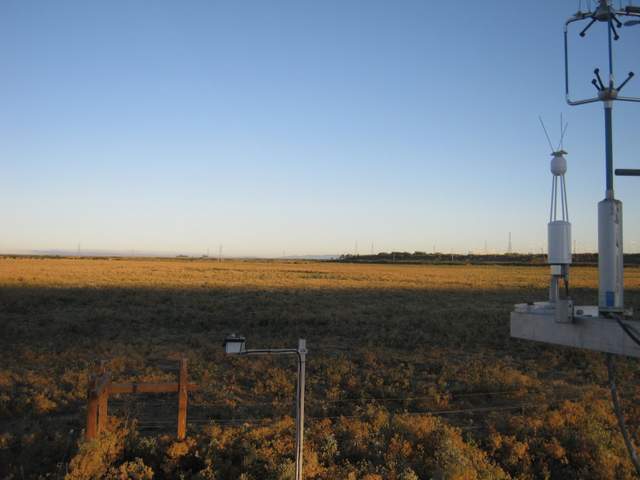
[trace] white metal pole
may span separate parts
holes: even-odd
[[[297,391],[296,426],[296,480],[302,480],[303,462],[304,419],[304,405],[305,385],[306,351],[306,339],[299,339],[298,346],[298,368]]]

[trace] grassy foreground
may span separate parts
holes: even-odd
[[[293,479],[293,406],[296,368],[290,359],[225,358],[220,342],[230,331],[245,334],[249,347],[295,346],[298,337],[306,337],[309,350],[305,458],[305,478],[320,479],[563,478],[625,479],[634,477],[609,402],[603,355],[512,340],[508,334],[508,319],[513,303],[546,298],[547,274],[546,267],[394,265],[367,265],[300,262],[225,262],[184,260],[0,258],[0,479],[43,478],[100,478]],[[187,441],[177,442],[173,436],[176,413],[176,395],[122,396],[113,400],[110,431],[94,442],[82,442],[87,377],[97,359],[106,359],[116,381],[162,381],[176,378],[159,359],[187,355],[192,379],[202,388],[191,395]],[[630,428],[634,435],[640,426],[640,370],[636,361],[619,359],[618,372]],[[596,297],[597,271],[583,266],[572,271],[573,296],[580,302],[593,303]],[[640,268],[626,269],[627,305],[640,307]]]

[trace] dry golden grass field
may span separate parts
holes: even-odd
[[[502,478],[615,479],[634,478],[610,405],[603,355],[509,339],[509,314],[513,304],[547,297],[547,267],[395,265],[362,265],[316,262],[281,262],[150,259],[47,259],[6,257],[0,259],[0,479],[45,478],[93,479],[162,478],[285,480],[292,478],[295,365],[285,358],[227,358],[222,352],[222,340],[230,332],[245,334],[249,348],[295,346],[298,337],[306,338],[309,350],[307,376],[305,478],[389,480]],[[176,394],[121,396],[112,400],[109,431],[93,442],[82,441],[88,376],[96,361],[104,359],[115,381],[164,381],[176,378],[161,359],[188,356],[191,379],[201,387],[190,395],[188,434],[186,441],[175,440]],[[640,370],[636,361],[619,358],[618,375],[629,425],[637,442],[640,425]],[[581,303],[595,303],[598,272],[589,266],[572,269],[572,295]],[[626,304],[640,309],[640,268],[626,269]]]

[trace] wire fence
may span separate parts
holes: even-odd
[[[551,408],[559,405],[566,401],[579,401],[583,399],[583,395],[564,395],[541,402],[538,398],[534,399],[530,397],[520,402],[495,405],[482,405],[460,408],[411,410],[407,409],[387,412],[391,415],[447,417],[469,415],[477,416],[479,414],[483,417],[492,413],[515,411],[523,411],[534,408],[539,409]],[[203,411],[196,411],[189,416],[188,424],[192,426],[203,425],[233,426],[256,425],[272,425],[285,419],[287,416],[266,416],[260,417],[250,416],[238,418],[218,418]],[[371,417],[370,413],[362,412],[355,414],[320,415],[315,414],[307,415],[306,419],[312,422],[326,420],[359,419],[365,419]],[[138,427],[142,430],[162,429],[173,425],[174,421],[149,418],[148,416],[143,416],[138,419]],[[468,427],[472,430],[479,430],[484,427],[476,425],[460,425],[460,427]],[[500,392],[474,392],[474,394],[483,395],[498,393],[502,394],[511,392],[498,391]]]
[[[468,408],[412,411],[405,411],[389,412],[390,415],[409,416],[422,416],[443,417],[470,414],[484,414],[522,410],[533,408],[539,409],[555,407],[566,401],[581,401],[581,396],[569,396],[545,402],[523,402],[506,405],[472,407]],[[272,425],[282,421],[288,417],[251,417],[224,419],[215,419],[199,416],[191,416],[188,422],[190,426],[205,425],[232,426],[259,425],[264,426]],[[352,415],[330,415],[324,416],[312,415],[304,417],[310,421],[353,419],[365,419],[371,416],[368,412]],[[157,420],[141,419],[138,424],[139,430],[147,430],[160,429],[171,426],[174,422],[167,420]],[[480,430],[484,427],[477,425],[459,425],[464,430]]]
[[[319,408],[330,405],[343,405],[347,404],[360,405],[375,403],[381,404],[395,402],[437,401],[439,397],[451,401],[488,397],[513,396],[527,396],[531,400],[534,395],[543,395],[556,394],[560,392],[575,392],[580,387],[565,386],[549,389],[519,389],[472,392],[463,391],[459,392],[438,390],[429,395],[385,396],[378,396],[350,397],[335,399],[316,398],[307,393],[306,405],[308,409]],[[293,399],[289,400],[276,399],[270,400],[260,400],[253,398],[230,397],[226,399],[200,402],[192,401],[188,404],[191,409],[220,407],[227,408],[232,406],[245,408],[260,407],[275,407],[279,406],[286,407],[293,405]],[[115,406],[131,405],[135,404],[149,408],[156,406],[160,407],[166,404],[165,400],[158,398],[135,401],[125,398],[115,399],[110,403]]]
[[[455,418],[469,416],[473,422],[493,413],[552,407],[563,401],[582,401],[588,393],[583,385],[560,385],[537,387],[484,390],[480,391],[448,390],[436,382],[420,383],[420,394],[396,395],[349,396],[338,398],[327,398],[320,395],[325,392],[309,391],[306,400],[307,418],[310,422],[328,420],[367,418],[368,414],[362,410],[372,405],[387,408],[390,415],[431,416],[448,418],[449,423],[455,424]],[[273,424],[293,415],[294,400],[281,395],[273,399],[235,393],[221,398],[219,386],[214,384],[203,384],[201,390],[192,394],[187,422],[192,427],[207,425],[232,426]],[[143,396],[134,398],[126,395],[114,396],[109,405],[110,414],[117,417],[135,419],[140,430],[146,432],[172,429],[175,424],[173,408],[167,397],[175,394],[163,394],[155,396]],[[70,424],[81,422],[82,412],[75,415],[61,412],[45,416],[47,421]],[[420,363],[400,355],[393,355],[391,360],[419,366],[430,361],[425,357]],[[459,427],[472,430],[483,430],[480,425],[466,425],[462,423]],[[478,356],[474,353],[466,356],[478,360]],[[338,345],[330,345],[333,350]]]

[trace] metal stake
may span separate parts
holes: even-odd
[[[296,426],[296,480],[302,480],[303,464],[304,421],[304,408],[305,386],[306,352],[306,340],[299,338],[298,345],[298,367],[297,390]]]

